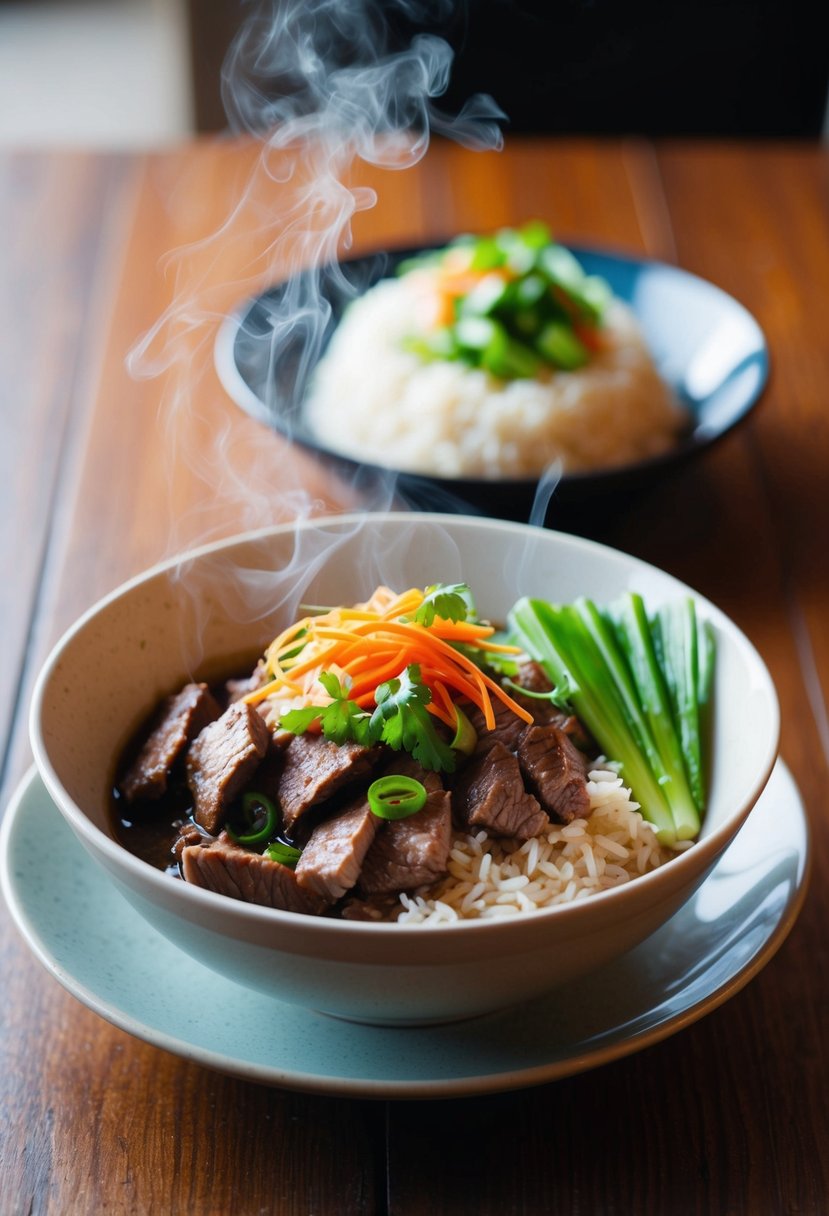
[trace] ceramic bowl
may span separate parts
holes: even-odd
[[[763,392],[770,371],[767,344],[758,322],[740,302],[715,285],[676,266],[593,247],[571,246],[587,274],[603,277],[634,313],[657,366],[688,414],[688,424],[675,445],[664,454],[614,468],[566,474],[558,480],[549,503],[547,490],[537,477],[483,478],[415,474],[386,465],[379,473],[394,476],[399,496],[416,510],[473,513],[539,523],[578,532],[596,530],[588,514],[592,507],[603,513],[609,499],[617,506],[721,440],[746,417]],[[419,248],[371,253],[313,272],[305,270],[242,304],[219,329],[214,360],[220,380],[231,399],[250,415],[318,455],[346,478],[353,478],[356,468],[373,469],[333,450],[308,425],[302,408],[308,381],[349,301],[383,278],[392,277],[400,261],[424,250]],[[285,313],[296,309],[305,319],[314,300],[326,319],[321,333],[297,323],[276,353],[275,334],[283,330]]]
[[[156,700],[194,674],[208,679],[249,663],[304,601],[330,603],[363,600],[380,580],[397,587],[467,580],[483,615],[502,621],[518,595],[532,594],[566,602],[582,593],[604,603],[628,588],[640,591],[651,608],[688,590],[664,572],[594,542],[528,526],[459,516],[391,513],[345,516],[271,528],[194,551],[130,582],[90,610],[57,645],[40,675],[32,705],[31,732],[37,766],[56,805],[100,868],[100,881],[112,880],[139,914],[190,955],[225,976],[291,1003],[358,1021],[409,1025],[469,1017],[526,1000],[579,975],[596,971],[663,925],[699,886],[743,823],[766,783],[778,749],[779,714],[775,690],[762,660],[741,632],[715,606],[700,598],[700,610],[713,626],[718,646],[710,800],[700,840],[662,867],[628,884],[575,903],[502,922],[473,921],[431,928],[315,918],[248,905],[181,883],[140,860],[115,841],[110,824],[110,799],[116,758]]]

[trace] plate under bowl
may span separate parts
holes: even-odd
[[[662,455],[614,469],[563,475],[551,496],[556,507],[584,507],[612,496],[618,500],[662,477],[730,432],[752,409],[767,382],[769,367],[767,344],[759,324],[741,303],[713,284],[677,267],[587,247],[571,246],[587,273],[603,277],[635,314],[659,370],[686,409],[691,422],[674,448]],[[346,475],[353,475],[358,462],[328,448],[309,428],[302,408],[311,376],[349,302],[382,279],[393,276],[400,262],[425,248],[421,247],[377,252],[297,274],[244,303],[223,324],[216,338],[215,359],[218,376],[231,399],[249,414],[318,455]],[[538,523],[546,523],[548,490],[539,492],[539,478],[453,478],[415,474],[386,467],[380,471],[396,475],[397,493],[414,509],[483,514]],[[554,510],[551,523],[562,528],[562,514]],[[377,471],[376,463],[363,466]]]

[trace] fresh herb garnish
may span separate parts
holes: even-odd
[[[436,618],[456,622],[466,620],[469,615],[469,586],[463,582],[454,584],[435,584],[426,588],[423,600],[414,615],[415,622],[427,628],[431,626]]]
[[[348,690],[335,675],[324,671],[318,679],[332,698],[331,704],[285,711],[280,717],[280,725],[297,734],[302,734],[318,721],[324,738],[341,745],[350,740],[367,747],[381,742],[395,750],[406,750],[427,769],[450,772],[455,769],[455,752],[439,735],[433,717],[427,709],[432,697],[431,690],[421,681],[419,665],[414,664],[407,667],[400,676],[380,684],[375,693],[376,709],[370,714],[348,698]]]
[[[314,723],[319,721],[321,731],[324,737],[340,746],[350,740],[369,747],[375,740],[372,736],[371,715],[349,698],[349,688],[331,672],[321,672],[319,682],[332,699],[327,706],[310,706],[286,711],[280,715],[280,724],[295,734],[303,734]]]
[[[455,767],[455,754],[451,746],[443,741],[435,728],[434,720],[427,707],[432,697],[431,690],[421,681],[419,665],[414,664],[407,667],[400,677],[385,682],[378,687],[375,694],[376,708],[371,719],[371,729],[376,738],[394,749],[407,751],[427,769],[451,772]]]

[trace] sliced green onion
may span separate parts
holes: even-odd
[[[272,842],[265,851],[265,855],[271,860],[277,862],[290,868],[294,868],[301,857],[301,850],[280,842]]]
[[[367,796],[371,812],[380,818],[388,820],[397,820],[406,818],[420,811],[427,801],[427,792],[422,783],[413,778],[397,774],[376,779],[369,788]]]
[[[571,329],[562,322],[550,322],[541,331],[535,341],[536,348],[541,356],[548,362],[564,370],[574,370],[586,364],[589,358],[587,349]]]
[[[459,707],[455,704],[456,726],[456,733],[450,745],[453,749],[469,755],[474,751],[478,738],[477,732],[467,716]]]
[[[500,339],[506,339],[506,333],[498,323],[489,318],[481,316],[468,316],[459,320],[454,328],[454,335],[460,347],[473,351],[482,351],[488,349],[492,344]]]
[[[581,341],[580,331],[598,329],[613,294],[607,284],[596,276],[587,275],[572,252],[553,241],[547,225],[536,220],[516,229],[505,228],[492,235],[458,238],[443,250],[403,264],[398,271],[404,274],[416,266],[453,265],[451,259],[458,259],[458,266],[471,274],[473,282],[465,293],[450,292],[453,321],[431,332],[407,335],[401,346],[424,361],[449,360],[480,368],[503,380],[537,377],[543,366],[558,370],[575,370],[590,361],[592,345]]]
[[[473,252],[470,264],[471,269],[478,271],[484,271],[494,269],[503,265],[505,261],[505,255],[496,238],[491,236],[478,237],[472,245]]]
[[[491,314],[504,300],[508,293],[509,283],[502,276],[495,274],[488,274],[460,301],[458,313],[459,317],[484,316]]]
[[[236,842],[243,845],[254,845],[267,842],[276,830],[279,816],[276,807],[270,799],[258,792],[248,792],[242,798],[242,810],[247,826],[252,828],[261,817],[261,811],[265,812],[265,822],[254,831],[241,834],[234,831],[229,825],[226,829],[231,838]]]

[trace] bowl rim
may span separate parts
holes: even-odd
[[[256,421],[279,434],[286,436],[320,459],[350,466],[356,465],[408,481],[431,483],[449,493],[459,493],[465,485],[527,490],[539,483],[545,473],[524,476],[488,477],[471,474],[447,475],[366,461],[321,444],[309,433],[294,434],[275,423],[266,405],[244,378],[235,356],[235,342],[248,316],[263,299],[296,277],[335,266],[349,268],[382,256],[394,260],[443,248],[452,238],[428,240],[412,245],[403,243],[372,247],[334,263],[302,267],[239,301],[218,326],[213,343],[213,365],[219,382],[231,401]],[[658,273],[671,280],[694,282],[736,312],[755,331],[760,368],[758,385],[728,422],[711,433],[698,434],[695,427],[667,451],[616,466],[562,472],[556,484],[577,490],[596,483],[607,488],[670,467],[708,449],[735,431],[751,414],[767,389],[771,374],[771,356],[767,337],[756,316],[742,301],[715,282],[686,268],[654,257],[619,250],[612,245],[562,239],[561,243],[577,257],[596,257],[644,272]]]
[[[365,937],[394,935],[422,939],[425,929],[445,940],[447,934],[512,935],[514,925],[540,927],[552,916],[559,922],[566,918],[575,929],[600,915],[600,909],[622,902],[632,889],[642,901],[651,893],[650,903],[659,902],[662,887],[678,885],[680,872],[698,869],[703,876],[747,817],[768,782],[779,751],[780,709],[776,689],[764,660],[744,632],[711,601],[674,576],[646,561],[594,540],[505,520],[453,514],[385,511],[376,513],[354,512],[310,518],[265,526],[201,545],[160,561],[117,586],[90,606],[54,644],[37,677],[29,712],[29,733],[35,764],[53,801],[72,829],[97,855],[107,859],[107,871],[119,870],[162,897],[163,903],[175,903],[184,918],[199,923],[198,910],[222,914],[226,923],[289,927],[306,938],[346,933]],[[468,919],[430,926],[319,917],[251,904],[170,879],[169,875],[136,856],[111,835],[96,826],[65,789],[53,765],[40,726],[51,678],[65,648],[104,610],[142,586],[180,566],[220,552],[303,530],[332,527],[348,529],[359,523],[364,526],[441,526],[470,531],[493,530],[526,537],[533,534],[569,548],[613,555],[675,583],[678,591],[690,592],[713,624],[729,633],[748,656],[764,690],[771,712],[771,729],[762,765],[751,789],[720,825],[659,867],[628,882],[594,893],[587,898],[540,909],[530,915],[487,919]]]

